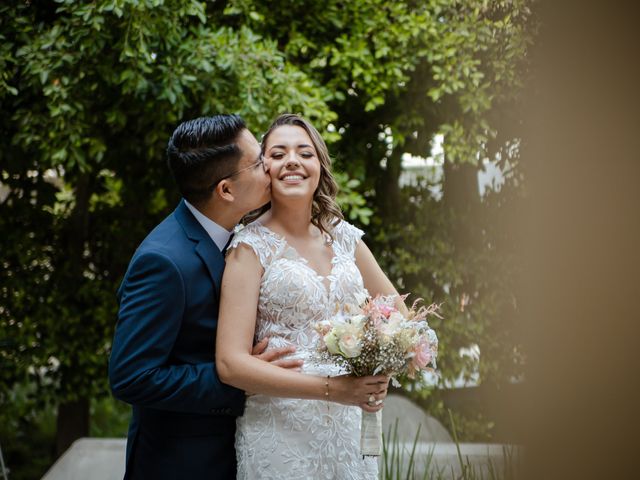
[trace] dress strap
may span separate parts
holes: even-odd
[[[252,222],[236,232],[227,249],[227,252],[238,247],[241,243],[251,247],[265,271],[276,256],[281,247],[279,240],[268,232],[259,222]]]
[[[340,247],[343,252],[352,258],[355,258],[355,251],[358,243],[364,234],[362,230],[347,222],[342,219],[334,228],[333,234],[334,232],[335,241]]]

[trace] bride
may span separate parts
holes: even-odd
[[[237,420],[236,447],[239,479],[378,479],[377,459],[370,457],[361,457],[359,444],[361,411],[375,412],[381,409],[387,390],[388,378],[383,376],[356,378],[345,375],[338,367],[317,360],[315,354],[318,337],[314,328],[317,323],[334,315],[346,304],[354,304],[364,294],[398,294],[360,238],[363,232],[345,221],[335,201],[337,186],[330,172],[331,161],[325,143],[315,128],[298,115],[286,114],[277,118],[264,136],[262,150],[270,172],[272,197],[270,209],[235,235],[229,247],[223,279],[216,348],[216,363],[221,380],[248,392],[244,415]],[[270,337],[268,349],[294,346],[296,350],[292,357],[303,361],[299,372],[281,369],[250,356],[254,339]]]

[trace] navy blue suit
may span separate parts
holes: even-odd
[[[236,463],[234,447],[235,418],[243,412],[244,392],[220,383],[215,368],[214,359],[220,283],[224,267],[224,256],[182,200],[176,210],[153,230],[135,252],[118,293],[120,307],[109,366],[110,383],[114,396],[134,406],[127,442],[127,467],[125,479],[188,479],[192,480],[235,479]]]

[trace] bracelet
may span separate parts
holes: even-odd
[[[330,399],[329,384],[329,380],[330,376],[328,375],[327,374],[325,381],[325,398],[328,402]]]
[[[325,400],[328,402],[330,401],[329,382],[330,377],[331,376],[327,375],[325,381]],[[328,426],[330,423],[329,417],[330,413],[330,408],[329,403],[327,403],[327,410],[326,425]]]

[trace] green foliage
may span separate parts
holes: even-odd
[[[400,443],[398,436],[398,422],[397,418],[392,430],[390,427],[388,432],[383,432],[383,445],[382,464],[379,472],[381,480],[410,479],[421,479],[426,480],[430,478],[441,478],[441,472],[435,471],[436,469],[432,466],[433,454],[433,448],[428,452],[425,459],[416,457],[416,449],[422,424],[418,425],[410,452]],[[415,470],[422,469],[423,475],[419,476]]]
[[[489,148],[498,135],[497,126],[490,124],[486,114],[495,106],[514,100],[522,83],[521,69],[525,68],[526,52],[532,37],[525,31],[529,27],[530,9],[527,1],[491,1],[436,1],[440,21],[434,23],[430,29],[424,53],[431,67],[434,83],[426,94],[437,104],[447,101],[447,97],[453,97],[452,113],[439,129],[445,136],[445,150],[448,160],[458,162],[475,162],[491,153]]]
[[[44,405],[36,410],[30,409],[27,399],[36,389],[36,385],[22,384],[10,392],[10,402],[4,407],[3,420],[0,424],[0,440],[6,465],[10,470],[10,479],[29,480],[41,478],[55,460],[55,435],[56,413],[52,405]],[[116,400],[109,396],[92,400],[90,410],[92,421],[90,433],[91,437],[123,438],[127,433],[131,407]]]
[[[34,384],[19,384],[8,393],[9,402],[3,405],[2,420],[0,424],[0,443],[6,467],[10,470],[10,479],[15,480],[30,480],[42,477],[55,459],[55,428],[56,420],[54,408],[50,405],[43,405],[37,410],[31,408],[28,398],[33,395],[36,389]]]
[[[514,253],[518,239],[510,233],[503,222],[508,222],[506,215],[523,194],[511,179],[499,193],[488,193],[476,210],[465,213],[456,212],[432,195],[426,183],[402,188],[400,204],[404,206],[385,220],[374,215],[368,229],[368,242],[377,253],[378,261],[401,292],[410,293],[409,302],[418,298],[441,304],[442,319],[432,318],[429,323],[439,335],[438,373],[440,385],[453,384],[456,380],[477,381],[497,386],[521,378],[524,360],[520,345],[522,341],[516,334],[518,317],[517,304],[513,288],[519,272]],[[458,431],[464,441],[486,441],[491,439],[492,419],[477,411],[474,417],[457,413]],[[434,391],[419,379],[416,383],[404,381],[412,396],[445,424],[449,424],[446,407],[438,391]],[[455,228],[461,223],[478,233],[471,246],[461,244],[456,237]],[[473,355],[461,355],[461,351],[475,345],[480,351],[479,359]]]
[[[513,355],[519,341],[511,337],[516,319],[515,301],[511,287],[515,279],[513,253],[508,238],[501,238],[501,231],[495,227],[504,210],[504,205],[492,206],[488,198],[482,206],[483,217],[462,219],[465,224],[476,223],[481,235],[478,246],[470,249],[458,246],[454,237],[455,213],[440,201],[436,200],[426,187],[405,187],[401,193],[404,207],[385,223],[374,216],[369,232],[372,243],[380,253],[378,259],[385,271],[401,291],[412,293],[410,300],[422,297],[428,302],[441,303],[442,319],[433,318],[430,322],[439,335],[440,345],[438,365],[442,380],[452,381],[462,375],[468,380],[475,369],[476,363],[472,356],[459,356],[459,349],[477,343],[482,353],[479,367],[482,380],[498,383],[518,374],[521,366]]]
[[[131,411],[130,406],[110,396],[93,399],[90,408],[90,414],[92,419],[90,433],[90,437],[122,438],[127,436]]]
[[[366,206],[366,201],[362,195],[356,190],[361,184],[360,180],[354,178],[350,178],[345,174],[341,172],[333,172],[340,189],[336,199],[337,202],[345,214],[345,217],[350,221],[355,221],[364,225],[368,225],[373,212],[371,209]]]

